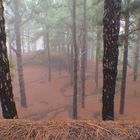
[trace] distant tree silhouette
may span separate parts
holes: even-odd
[[[121,89],[121,93],[120,108],[120,114],[123,114],[124,113],[125,99],[126,82],[127,73],[128,57],[128,49],[129,43],[128,39],[129,29],[129,11],[128,9],[125,13],[124,17],[125,25],[124,29],[125,31],[124,46],[123,62],[123,69],[122,74]],[[128,5],[130,2],[130,0],[125,0],[125,5]]]
[[[73,61],[73,119],[77,119],[77,72],[78,58],[78,50],[76,40],[76,0],[73,0],[73,43],[74,51],[73,58],[74,56]]]
[[[51,65],[51,58],[50,45],[49,35],[49,31],[47,29],[47,31],[44,35],[44,41],[45,49],[47,53],[47,61],[48,75],[48,81],[51,82],[52,75],[51,68],[52,70]],[[48,28],[46,27],[44,30],[45,30]]]
[[[19,7],[18,0],[14,0],[14,14],[15,16],[14,27],[16,39],[16,44],[17,50],[16,48],[17,62],[18,77],[20,92],[20,99],[21,107],[27,107],[26,96],[25,92],[24,77],[23,70],[22,57],[21,42],[20,27],[20,22]]]
[[[85,108],[85,70],[87,63],[86,65],[87,61],[86,63],[87,55],[87,0],[84,0],[83,3],[84,3],[83,6],[83,12],[84,10],[83,14],[84,12],[83,17],[83,41],[81,51],[81,86],[82,96],[81,107],[84,108]]]
[[[140,52],[139,54],[140,48],[140,44],[139,46],[140,42],[140,31],[137,31],[137,34],[136,47],[134,59],[134,64],[133,77],[133,81],[135,81],[136,82],[138,77],[138,73],[139,63],[139,56]],[[140,17],[138,20],[138,25],[136,26],[140,27]]]
[[[103,66],[103,94],[102,99],[103,103],[102,112],[102,119],[105,120],[114,120],[114,100],[116,81],[117,70],[118,58],[118,42],[120,26],[120,14],[121,4],[121,0],[105,0],[104,3],[104,7],[103,30],[104,47]]]
[[[6,40],[5,25],[5,21],[3,13],[4,11],[3,5],[3,1],[1,0],[0,1],[0,94],[1,104],[2,108],[3,116],[5,119],[10,119],[17,118],[17,112],[13,96],[13,94],[11,80],[9,65],[8,57],[7,55]]]
[[[96,93],[98,93],[99,83],[99,56],[101,45],[100,40],[101,42],[101,34],[99,30],[100,29],[97,29],[97,40],[96,53],[96,60],[95,73],[95,79],[96,89]],[[97,26],[97,28],[100,28],[98,26]]]

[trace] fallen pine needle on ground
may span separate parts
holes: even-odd
[[[39,121],[19,120],[0,120],[0,140],[140,140],[140,121],[113,121],[115,122],[109,121],[105,122],[99,121],[48,121],[43,121],[45,120]]]

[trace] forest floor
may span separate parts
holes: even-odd
[[[17,107],[19,118],[25,119],[38,120],[42,119],[49,120],[70,120],[72,115],[72,88],[70,82],[70,77],[69,73],[65,70],[61,70],[61,75],[56,69],[52,69],[52,81],[48,83],[47,76],[47,66],[43,64],[37,64],[29,61],[29,59],[33,58],[33,55],[29,54],[25,54],[23,58],[24,62],[24,75],[26,92],[27,102],[28,108],[21,108],[20,105],[19,89],[17,77],[16,73],[14,74],[13,79],[13,85],[14,95]],[[95,65],[93,61],[89,61],[87,70],[86,79],[86,90],[85,109],[81,109],[80,96],[80,88],[78,91],[78,119],[97,120],[101,120],[101,114],[102,104],[101,100],[102,96],[101,92],[102,86],[102,65],[100,65],[99,76],[99,93],[96,93],[94,77],[95,69]],[[127,79],[126,95],[125,108],[125,115],[119,115],[120,92],[119,90],[115,97],[115,116],[117,120],[122,119],[129,120],[140,119],[140,107],[139,109],[140,103],[140,78],[134,83],[132,79],[132,71],[133,70],[129,69]]]
[[[43,120],[39,121],[19,120],[0,120],[0,139],[3,140],[139,140],[140,138],[140,121],[109,121],[105,122],[101,121],[88,121],[90,120],[82,121],[53,121],[49,121]]]

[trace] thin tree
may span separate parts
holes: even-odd
[[[129,43],[128,41],[129,27],[129,11],[128,9],[125,13],[124,17],[125,21],[125,34],[124,47],[123,62],[123,67],[122,76],[121,87],[121,91],[120,106],[120,114],[123,114],[124,112],[125,98],[126,83],[127,70],[128,60],[128,47]],[[129,4],[130,0],[126,0],[125,3],[127,5]]]
[[[74,51],[73,66],[73,119],[77,119],[77,71],[78,57],[78,52],[76,40],[76,0],[73,0],[73,17],[72,15],[73,21],[73,43]]]
[[[16,50],[17,54],[16,52],[17,58],[17,63],[18,77],[20,92],[20,99],[21,107],[27,107],[26,99],[25,90],[24,80],[22,60],[22,56],[21,43],[20,27],[20,22],[19,7],[19,2],[18,0],[14,0],[14,12],[15,18],[14,27],[16,39],[16,44],[17,50],[16,48],[17,52]]]
[[[137,31],[137,35],[136,46],[134,60],[134,72],[132,73],[134,73],[133,77],[134,83],[136,81],[138,77],[138,73],[139,61],[139,57],[140,45],[139,47],[140,41],[140,31]],[[138,27],[140,27],[140,19],[138,19]]]
[[[96,93],[98,93],[99,81],[98,83],[99,75],[99,57],[100,47],[100,43],[101,39],[99,29],[98,29],[97,30],[97,40],[96,53],[96,61],[95,74],[95,79],[96,89]],[[98,28],[98,25],[97,27]]]
[[[102,109],[102,119],[105,120],[114,120],[114,100],[116,81],[117,72],[118,56],[118,42],[120,26],[120,14],[121,4],[121,0],[105,0],[104,3],[104,7],[103,30],[104,49],[103,64],[103,93],[102,100],[103,104]]]
[[[83,41],[81,51],[81,88],[82,94],[81,107],[84,108],[85,108],[85,74],[86,60],[86,52],[87,48],[86,50],[87,46],[87,0],[82,1],[84,2],[83,7],[84,11],[83,18]]]
[[[48,64],[48,81],[50,82],[52,77],[51,74],[52,76],[51,71],[51,58],[50,47],[49,34],[49,30],[47,33],[47,50]]]
[[[61,60],[59,60],[58,67],[59,75],[61,75],[62,69],[61,64]],[[58,44],[58,47],[59,55],[62,56],[61,44]]]
[[[73,1],[67,1],[68,3],[67,2],[69,9],[68,7],[71,17],[71,21],[68,22],[71,24],[68,24],[68,28],[69,38],[69,45],[70,49],[69,47],[70,51],[70,62],[69,60],[70,64],[69,70],[70,72],[70,83],[72,87],[74,83],[73,80],[74,82],[74,77],[73,79],[74,75],[74,69],[73,71],[74,67],[73,63],[74,53],[73,39],[72,35],[73,37],[73,9],[72,5]]]
[[[17,114],[17,112],[14,100],[12,87],[11,80],[9,64],[7,52],[6,41],[5,25],[5,21],[3,12],[4,12],[3,2],[4,1],[0,0],[0,97],[2,109],[3,117],[6,119],[13,119],[18,117]]]
[[[47,28],[47,31],[44,36],[44,41],[45,49],[47,53],[47,61],[48,75],[48,81],[51,82],[52,75],[51,72],[51,59],[50,46],[49,36],[49,32]],[[46,30],[47,26],[46,28],[43,30]]]
[[[72,87],[74,84],[74,78],[73,80],[74,74],[74,69],[73,71],[74,67],[73,62],[74,54],[74,50],[73,43],[71,43],[70,46],[71,47],[70,52],[71,61],[70,62],[71,66],[70,71],[70,82]]]
[[[70,58],[71,54],[70,51],[71,53],[71,46],[70,41],[67,42],[67,57],[68,55],[67,62],[68,72],[71,73],[71,56]],[[70,37],[70,32],[68,27],[67,32],[67,40],[69,40]]]

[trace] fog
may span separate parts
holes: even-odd
[[[6,0],[4,4],[8,53],[12,80],[13,92],[19,118],[25,119],[38,120],[45,119],[50,120],[54,119],[59,120],[68,120],[73,118],[72,113],[73,115],[74,73],[73,71],[74,67],[74,56],[75,54],[73,44],[73,8],[72,1],[66,0],[15,0],[17,2]],[[84,4],[81,0],[77,0],[76,11],[76,29],[77,59],[77,108],[78,119],[102,120],[102,99],[103,77],[103,44],[103,24],[102,22],[103,18],[104,4],[102,0],[98,1],[94,0],[87,0],[86,7],[84,10]],[[125,16],[122,11],[119,41],[118,73],[116,83],[114,103],[115,101],[115,119],[140,119],[140,74],[139,69],[140,65],[139,63],[140,59],[139,55],[140,41],[140,17],[138,14],[140,8],[133,8],[129,13],[129,36],[125,31]],[[122,78],[124,54],[124,45],[127,37],[128,41],[128,56],[126,56],[127,64],[127,73],[125,87],[126,85],[125,92],[124,113],[120,115],[120,99],[122,90]],[[85,93],[84,100],[85,108],[82,104],[82,78],[81,74],[82,72],[83,60],[82,56],[85,56],[84,66],[85,68]],[[86,44],[83,40],[84,34],[86,39]],[[2,119],[2,111],[0,108],[0,116]],[[85,49],[83,52],[83,44],[85,44]]]

